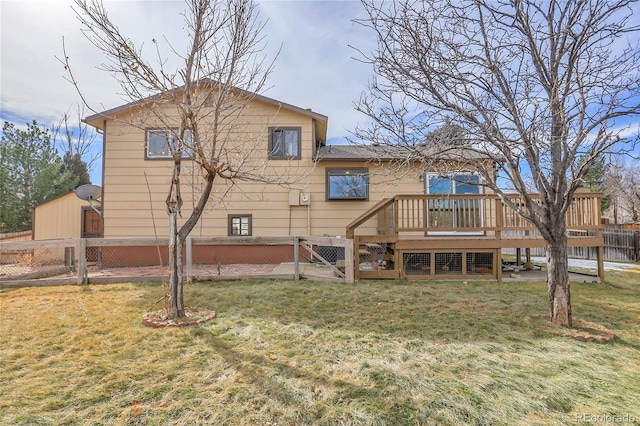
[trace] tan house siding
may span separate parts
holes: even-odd
[[[249,182],[244,182],[223,200],[219,201],[219,195],[226,191],[226,182],[220,181],[215,182],[212,198],[199,223],[191,234],[195,236],[228,235],[228,214],[252,214],[252,236],[314,235],[344,235],[347,224],[381,199],[396,193],[424,193],[424,185],[417,177],[398,184],[390,184],[386,178],[378,173],[377,166],[363,162],[343,163],[312,163],[310,150],[303,150],[303,158],[299,161],[284,162],[280,167],[295,168],[300,175],[308,175],[299,182],[292,185],[293,189],[309,195],[311,200],[308,206],[289,206],[290,189],[279,185]],[[105,237],[153,236],[152,217],[149,198],[151,194],[156,230],[160,236],[168,232],[165,202],[171,174],[171,162],[153,162],[161,164],[147,168],[145,164],[131,168],[107,167],[104,202]],[[368,167],[370,171],[369,201],[326,201],[326,171],[327,167]],[[185,202],[183,209],[183,222],[190,213],[190,207],[200,192],[190,184],[191,177],[186,166],[183,170],[183,195]],[[146,170],[150,191],[146,187],[144,171]],[[311,141],[303,136],[303,143]]]
[[[108,120],[108,147],[105,151],[103,184],[105,188],[104,199],[104,237],[150,236],[154,235],[151,205],[158,235],[164,235],[168,231],[165,209],[165,201],[171,177],[172,161],[145,159],[145,130],[135,128],[122,121]],[[242,183],[240,188],[220,202],[218,198],[227,191],[227,183],[220,179],[215,182],[210,205],[193,234],[212,235],[227,235],[227,214],[235,212],[250,213],[257,209],[270,212],[268,217],[255,217],[254,229],[259,232],[254,235],[283,235],[283,225],[288,232],[289,190],[276,185],[266,185],[262,183]],[[301,127],[301,160],[269,160],[268,173],[301,177],[294,185],[305,187],[309,180],[305,177],[313,168],[313,148],[315,144],[312,118],[296,111],[290,111],[256,100],[247,110],[240,127],[242,131],[238,138],[238,143],[247,143],[247,139],[256,139],[259,144],[254,156],[258,165],[268,157],[268,127]],[[199,173],[194,169],[192,161],[184,160],[182,168],[183,221],[190,215],[190,207],[199,196]],[[156,123],[148,122],[145,128],[161,128]],[[277,217],[276,223],[260,224],[264,220],[272,220]]]
[[[228,192],[228,182],[218,178],[215,182],[210,200],[199,222],[191,233],[195,236],[226,236],[229,232],[229,215],[251,215],[252,236],[321,235],[344,236],[347,224],[383,198],[399,193],[412,194],[424,194],[424,183],[416,176],[406,176],[401,179],[391,179],[385,173],[384,167],[361,159],[316,161],[316,139],[326,139],[326,116],[259,96],[243,112],[240,125],[234,129],[238,144],[255,146],[254,164],[260,165],[267,161],[266,174],[273,176],[288,177],[289,185],[281,185],[238,181],[232,192]],[[103,213],[105,237],[151,237],[155,235],[166,236],[168,228],[165,202],[168,192],[173,164],[171,160],[147,159],[145,155],[145,129],[164,128],[146,114],[137,114],[136,107],[123,106],[88,119],[89,124],[105,128],[105,142],[103,176]],[[369,171],[369,196],[367,201],[353,200],[326,200],[326,169],[339,167],[366,167]],[[270,127],[289,128],[301,128],[301,159],[289,160],[268,159],[269,131]],[[189,159],[182,162],[182,194],[183,198],[182,223],[187,220],[200,193],[200,173]],[[310,205],[296,205],[290,202],[299,192],[310,196]],[[366,231],[377,228],[377,221],[372,220],[359,229]],[[141,128],[131,125],[143,117],[147,120]]]

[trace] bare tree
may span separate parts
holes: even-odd
[[[608,216],[612,216],[613,222],[616,226],[619,222],[620,215],[618,206],[620,201],[621,195],[622,174],[625,167],[624,160],[617,156],[612,156],[608,164],[604,177],[604,185],[611,196],[611,202],[608,210],[604,214]]]
[[[640,167],[635,163],[628,163],[619,158],[615,158],[605,174],[605,183],[612,196],[611,208],[615,224],[631,222],[636,223],[640,222]]]
[[[77,122],[74,123],[68,112],[64,114],[59,121],[51,126],[52,138],[58,149],[62,154],[63,164],[63,171],[68,172],[79,181],[75,185],[82,185],[91,183],[90,173],[101,156],[101,151],[94,149],[94,143],[97,137],[97,133],[88,125],[82,122],[83,117],[86,109],[79,106],[77,110]]]
[[[244,180],[284,184],[290,183],[288,174],[269,171],[264,160],[264,134],[256,135],[241,118],[257,93],[263,89],[274,62],[265,62],[262,32],[264,24],[259,21],[255,4],[250,0],[186,0],[187,9],[184,15],[189,45],[183,53],[165,39],[173,56],[181,64],[175,69],[168,69],[171,61],[163,55],[156,38],[150,40],[155,50],[153,63],[147,61],[143,53],[109,18],[103,4],[98,0],[76,0],[77,14],[89,39],[109,60],[102,68],[116,77],[125,96],[137,105],[139,121],[128,122],[141,128],[152,123],[167,129],[166,142],[173,158],[172,178],[166,201],[166,208],[169,219],[169,265],[171,270],[168,297],[168,314],[170,318],[186,316],[183,298],[183,244],[198,221],[212,193],[214,180],[221,179],[227,183],[223,196],[233,189],[236,181]],[[183,203],[181,188],[183,158],[192,159],[202,179],[191,212],[183,224],[179,226]],[[65,52],[64,62],[72,82],[78,87]]]
[[[600,155],[612,151],[623,152],[639,138],[620,140],[619,119],[640,114],[640,51],[637,44],[638,20],[633,14],[635,1],[617,0],[558,1],[554,0],[409,0],[389,2],[362,0],[368,16],[358,22],[377,34],[377,48],[371,53],[361,52],[360,60],[371,63],[377,76],[355,107],[372,119],[370,124],[353,132],[360,143],[403,145],[407,158],[401,163],[420,162],[425,167],[432,165],[435,154],[425,159],[423,145],[434,128],[450,125],[465,132],[465,152],[481,153],[495,161],[480,161],[471,156],[459,158],[477,169],[484,184],[500,196],[504,202],[537,227],[545,241],[548,260],[548,295],[552,322],[566,327],[572,324],[567,254],[567,235],[565,216],[576,190],[583,185],[585,176]],[[495,183],[496,163],[500,173],[525,202],[523,206],[514,205],[505,195],[506,187]],[[459,144],[445,144],[439,149],[448,150],[460,148]],[[530,193],[531,186],[539,195],[539,202]]]
[[[65,113],[56,124],[52,125],[52,138],[56,143],[59,151],[64,155],[76,156],[83,159],[87,166],[88,171],[91,171],[101,156],[101,152],[94,149],[94,144],[97,138],[96,132],[89,126],[81,121],[85,115],[86,107],[78,106],[75,119],[71,117],[69,112]]]
[[[640,223],[640,168],[636,165],[628,170],[628,171],[624,178],[623,193],[624,197],[622,205],[625,212],[626,212],[630,222],[635,224]]]

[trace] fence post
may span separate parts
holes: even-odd
[[[193,237],[189,236],[186,239],[186,281],[188,282],[192,282],[193,275],[192,268],[192,238]]]
[[[294,278],[297,282],[300,278],[299,257],[299,255],[300,237],[296,235],[293,240],[294,256]]]
[[[634,244],[633,242],[635,257],[635,262],[640,262],[640,231],[635,231],[634,234]]]
[[[345,242],[344,250],[345,266],[344,270],[345,275],[344,279],[346,284],[353,284],[355,280],[354,277],[354,239],[346,239]]]
[[[87,264],[86,259],[86,240],[82,238],[77,240],[76,250],[77,268],[77,284],[80,285],[87,284],[88,282]]]

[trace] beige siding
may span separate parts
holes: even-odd
[[[81,215],[82,207],[89,206],[88,202],[81,200],[72,192],[68,194],[58,197],[35,207],[34,212],[33,239],[36,240],[60,238],[80,238],[81,234]]]
[[[268,156],[268,127],[301,127],[301,160],[270,160],[265,170],[269,176],[287,177],[291,184],[287,187],[278,185],[252,182],[241,182],[229,194],[227,182],[219,179],[215,182],[211,200],[192,235],[202,236],[227,235],[228,214],[251,214],[253,236],[315,235],[345,235],[345,226],[381,199],[399,193],[423,193],[423,183],[416,177],[402,179],[400,184],[384,183],[389,181],[375,165],[359,162],[315,163],[312,158],[314,145],[312,117],[290,110],[278,110],[272,105],[256,101],[246,112],[246,122],[238,135],[239,143],[259,143],[252,161],[260,166]],[[121,237],[154,236],[154,224],[157,235],[166,236],[168,229],[165,203],[171,178],[172,162],[164,160],[145,160],[144,140],[145,132],[118,121],[110,120],[107,125],[103,197],[104,237]],[[325,171],[327,167],[370,167],[370,201],[326,201],[325,188]],[[183,223],[188,217],[194,202],[199,196],[199,174],[190,161],[183,161],[182,173]],[[289,206],[290,189],[300,190],[312,196],[310,206]],[[147,128],[159,127],[151,124]]]

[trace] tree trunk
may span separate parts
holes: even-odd
[[[169,264],[170,272],[168,300],[166,304],[169,318],[181,318],[186,316],[184,307],[183,296],[183,249],[185,238],[181,237],[178,227],[178,218],[182,204],[180,192],[180,172],[181,166],[180,159],[177,159],[174,164],[172,182],[170,192],[167,198],[167,211],[169,219]]]
[[[171,266],[169,297],[169,301],[168,318],[181,318],[186,316],[185,311],[183,297],[183,252],[184,242],[176,235],[173,247],[170,247],[169,261]]]
[[[570,288],[568,268],[567,243],[567,238],[565,233],[557,238],[554,242],[548,243],[546,248],[548,264],[547,282],[548,286],[548,294],[550,306],[550,319],[553,324],[566,327],[572,327],[572,322]]]

